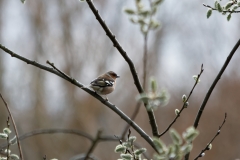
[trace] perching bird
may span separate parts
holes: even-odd
[[[116,78],[117,78],[121,77],[119,76],[115,73],[116,72],[110,71],[106,73],[102,75],[101,75],[94,80],[90,83],[90,88],[92,88],[97,94],[101,95],[105,95],[105,97],[108,93],[109,94],[114,91],[116,83]],[[106,99],[108,102],[107,96]]]

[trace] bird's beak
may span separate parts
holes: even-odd
[[[116,78],[120,78],[120,76],[118,74]]]

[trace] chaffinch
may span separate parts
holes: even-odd
[[[118,76],[115,72],[111,71],[110,71],[106,73],[102,75],[101,75],[94,80],[90,83],[90,88],[92,88],[97,94],[101,95],[105,95],[105,97],[108,93],[109,94],[114,91],[116,83],[116,79],[120,77],[121,76]],[[107,96],[106,99],[108,102]]]

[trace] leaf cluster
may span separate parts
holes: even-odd
[[[199,132],[193,127],[189,127],[184,133],[183,131],[182,138],[180,135],[176,130],[172,129],[171,128],[169,133],[173,143],[167,146],[161,139],[157,138],[153,138],[153,141],[155,145],[158,150],[158,153],[155,154],[153,158],[155,160],[181,160],[183,157],[185,155],[191,151],[193,146],[191,142],[198,136]],[[184,142],[186,143],[183,143]]]
[[[2,133],[0,133],[0,139],[4,139],[8,141],[9,147],[11,145],[15,145],[17,143],[17,139],[15,135],[12,139],[9,140],[9,136],[12,131],[8,128],[4,128]],[[13,160],[18,160],[19,158],[20,157],[16,154],[12,154],[10,149],[9,148],[8,146],[8,148],[4,150],[4,154],[8,155],[6,156],[0,156],[0,160],[8,160],[6,159]]]
[[[145,35],[150,31],[148,30],[153,30],[157,29],[160,25],[160,23],[152,18],[156,13],[159,6],[162,2],[164,0],[155,0],[151,2],[150,3],[150,8],[147,8],[147,7],[143,5],[142,0],[135,0],[135,3],[136,9],[127,8],[124,10],[127,15],[128,15],[131,22],[140,26],[141,33]]]
[[[142,154],[142,153],[146,152],[146,148],[135,149],[134,145],[134,141],[136,141],[136,137],[134,136],[130,136],[127,140],[126,142],[122,142],[118,145],[116,146],[115,151],[116,153],[120,153],[120,157],[122,158],[118,160],[142,160],[141,156]]]
[[[221,5],[220,1],[216,0],[214,4],[214,7],[206,6],[209,8],[207,12],[207,18],[208,18],[212,15],[212,11],[215,10],[216,10],[221,13],[223,14],[221,15],[226,15],[227,13],[227,20],[229,21],[231,18],[232,13],[236,13],[240,12],[240,11],[237,11],[237,10],[240,6],[240,0],[229,0],[225,5]]]
[[[148,110],[154,109],[155,111],[160,106],[164,106],[168,103],[170,96],[166,89],[159,90],[158,87],[157,81],[153,78],[151,78],[150,81],[150,91],[148,92],[143,93],[137,96],[137,100],[141,101],[146,104],[148,104],[147,107]]]

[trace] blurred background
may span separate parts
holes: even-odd
[[[107,98],[129,116],[133,113],[136,103],[136,97],[138,93],[127,64],[106,35],[86,3],[81,3],[77,0],[46,0],[36,1],[27,0],[24,5],[18,0],[0,0],[0,43],[18,54],[45,65],[47,60],[51,61],[60,69],[80,82],[87,85],[98,75],[110,70],[116,71],[121,77],[118,82],[116,90]],[[199,108],[209,88],[224,62],[227,56],[239,38],[239,32],[240,22],[239,15],[233,14],[230,22],[226,21],[226,17],[216,12],[207,20],[206,16],[207,8],[203,7],[202,3],[213,5],[214,1],[207,0],[193,1],[165,0],[159,8],[156,19],[160,21],[162,27],[156,31],[150,32],[148,44],[149,48],[147,72],[148,77],[155,76],[160,88],[166,88],[171,96],[168,105],[157,110],[155,114],[160,132],[164,131],[175,116],[174,110],[182,106],[182,94],[188,95],[194,83],[192,76],[199,73],[201,64],[205,66],[200,82],[189,101],[190,105],[172,127],[182,133],[187,127],[192,126]],[[108,108],[87,93],[57,76],[25,63],[0,50],[0,91],[5,98],[12,110],[17,126],[20,135],[38,129],[60,128],[80,130],[95,136],[99,129],[103,129],[103,135],[121,135],[126,123],[117,115]],[[239,119],[240,107],[240,73],[239,69],[240,53],[238,49],[212,94],[203,113],[198,129],[201,133],[194,142],[194,147],[190,157],[191,160],[201,151],[216,133],[224,118],[224,112],[228,114],[227,121],[220,134],[214,142],[213,147],[202,159],[236,159],[240,157],[240,123]],[[101,15],[124,49],[132,59],[137,69],[141,82],[143,73],[143,37],[137,25],[133,25],[123,11],[125,7],[134,8],[134,0],[99,0],[94,2]],[[26,139],[21,142],[25,159],[41,159],[46,154],[48,159],[55,158],[62,160],[69,159],[75,155],[87,152],[91,144],[89,140],[80,136],[65,134],[48,134],[36,136]],[[101,142],[92,153],[101,160],[119,159],[119,154],[114,153],[114,148],[119,142]],[[145,108],[142,106],[135,122],[150,135],[152,135]],[[1,100],[0,105],[0,128],[6,127],[7,111]],[[148,155],[155,153],[148,144],[132,129],[132,135],[138,136],[137,142],[148,149]],[[168,133],[161,138],[168,144],[172,143]],[[17,152],[17,145],[13,150]],[[2,139],[0,143],[5,143]]]

